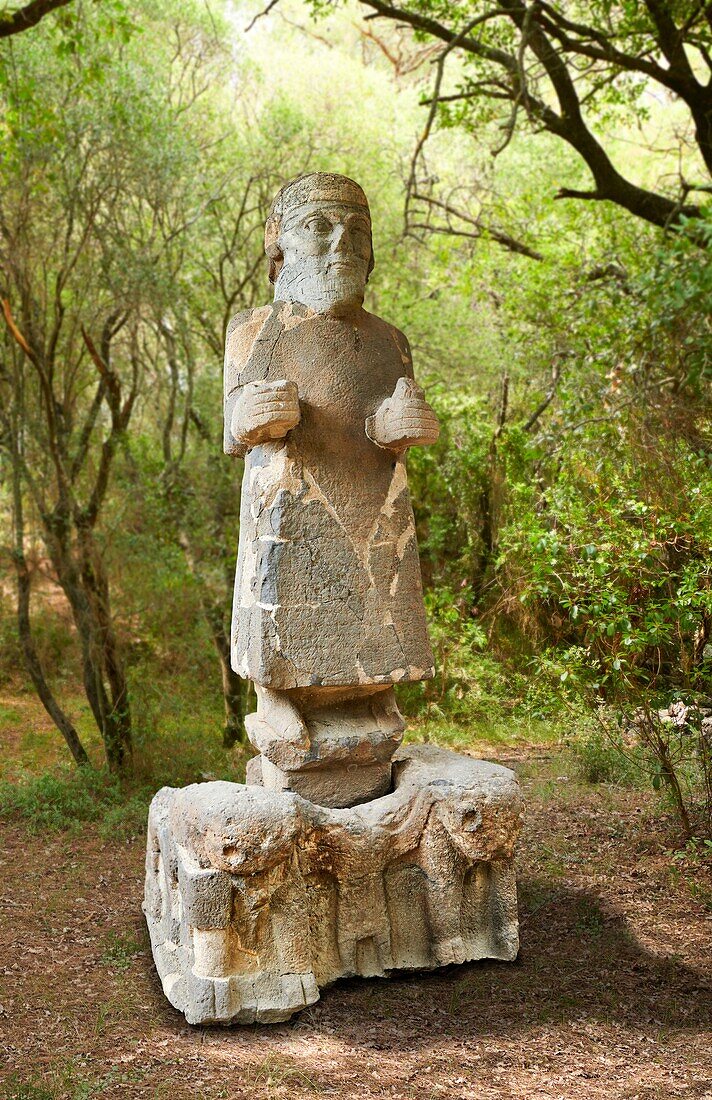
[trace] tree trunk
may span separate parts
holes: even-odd
[[[96,551],[90,528],[80,530],[80,543],[82,554],[82,582],[95,623],[94,633],[97,639],[98,661],[102,686],[105,678],[108,684],[110,694],[104,720],[104,737],[109,765],[112,770],[123,771],[130,766],[132,755],[132,729],[128,689],[125,672],[111,618],[109,584],[100,556]]]
[[[24,540],[25,532],[21,469],[21,441],[16,420],[13,426],[10,454],[12,466],[12,500],[14,535],[13,560],[15,566],[17,583],[17,615],[18,633],[26,667],[39,698],[51,718],[64,738],[75,762],[79,765],[88,764],[88,756],[72,723],[58,703],[47,681],[32,635],[30,606],[31,580],[24,551]]]
[[[30,617],[30,577],[24,558],[16,561],[18,599],[17,612],[18,631],[26,667],[40,700],[51,718],[63,736],[75,761],[79,765],[88,764],[88,756],[72,723],[57,702],[46,679],[32,636]]]
[[[26,667],[41,702],[64,738],[75,761],[79,765],[88,764],[88,756],[71,721],[58,704],[48,684],[32,637],[30,617],[30,577],[24,557],[15,561],[16,566],[18,598],[17,613],[18,630]]]
[[[223,606],[211,603],[204,595],[203,607],[220,663],[225,713],[225,725],[223,731],[223,746],[229,749],[236,743],[249,744],[244,723],[247,700],[247,683],[235,673],[231,666],[229,634],[225,627]]]
[[[478,596],[481,596],[491,571],[497,539],[498,515],[503,475],[498,448],[498,442],[505,425],[508,413],[509,397],[509,375],[506,370],[502,376],[499,409],[489,448],[484,483],[480,497],[480,547],[478,558],[477,575],[474,579],[474,586]]]
[[[708,87],[702,89],[697,86],[694,95],[685,98],[692,114],[696,129],[696,139],[703,159],[708,170],[712,174],[712,90]]]
[[[84,688],[95,720],[103,739],[107,762],[111,771],[120,772],[130,770],[132,758],[132,742],[130,712],[123,668],[117,653],[113,631],[104,629],[109,620],[109,608],[101,605],[101,593],[93,570],[82,560],[80,569],[74,559],[72,550],[56,527],[48,539],[48,546],[60,585],[69,602],[82,647]],[[107,691],[107,680],[111,693]]]

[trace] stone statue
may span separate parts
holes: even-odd
[[[274,199],[264,237],[276,299],[272,305],[238,314],[228,328],[225,373],[225,451],[246,456],[232,634],[232,668],[256,683],[259,711],[247,721],[251,740],[269,762],[262,776],[268,784],[306,791],[304,771],[329,771],[345,738],[358,739],[371,770],[348,777],[331,772],[330,783],[347,785],[333,804],[351,804],[356,781],[364,800],[390,787],[389,760],[404,730],[391,685],[433,676],[433,659],[427,635],[414,522],[407,486],[405,456],[407,449],[437,441],[438,420],[415,382],[408,340],[398,329],[363,309],[364,291],[374,263],[369,207],[361,187],[346,177],[318,172],[289,182]]]
[[[393,685],[433,676],[405,459],[407,448],[437,441],[438,420],[415,382],[408,342],[399,330],[363,309],[364,290],[374,263],[369,208],[361,187],[343,176],[320,173],[294,179],[278,193],[267,222],[265,243],[275,295],[273,304],[237,315],[228,328],[225,365],[225,451],[245,458],[232,636],[232,667],[256,684],[257,710],[245,723],[258,755],[248,762],[246,784],[209,782],[157,792],[149,811],[144,909],[164,993],[192,1024],[282,1021],[319,998],[321,988],[347,975],[385,976],[396,970],[434,967],[481,958],[514,959],[519,946],[513,853],[523,807],[515,777],[508,769],[427,745],[399,747],[404,727]]]

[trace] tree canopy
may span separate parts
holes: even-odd
[[[485,123],[495,119],[501,135],[492,152],[501,153],[519,128],[534,134],[546,132],[570,146],[587,166],[593,185],[581,189],[561,181],[556,197],[614,203],[642,220],[662,228],[700,214],[699,195],[710,191],[709,174],[712,170],[712,6],[704,0],[641,0],[611,4],[608,0],[581,0],[574,5],[532,0],[469,0],[455,5],[437,0],[422,0],[398,5],[379,0],[358,0],[368,11],[367,20],[380,19],[411,28],[418,41],[444,43],[436,57],[436,76],[428,101],[432,118],[476,132]],[[680,171],[665,187],[649,187],[636,178],[635,165],[623,166],[608,148],[605,120],[621,107],[640,117],[645,114],[645,93],[684,103],[690,121],[679,137],[689,176]],[[313,7],[321,11],[330,5],[319,0]],[[449,85],[445,71],[455,69]]]

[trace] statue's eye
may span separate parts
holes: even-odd
[[[330,232],[332,227],[330,222],[322,216],[318,216],[309,220],[306,224],[307,229],[314,233],[321,234]]]
[[[359,246],[365,246],[370,243],[370,236],[369,229],[364,225],[360,223],[351,226],[351,232],[353,239],[357,242]]]

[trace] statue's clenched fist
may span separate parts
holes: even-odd
[[[300,413],[297,384],[288,380],[248,382],[243,388],[233,410],[231,421],[231,433],[240,444],[250,446],[282,438],[300,422]]]
[[[393,395],[381,403],[375,414],[366,420],[366,432],[369,438],[379,446],[397,451],[416,445],[428,445],[436,442],[439,435],[439,423],[436,415],[424,397],[423,391],[411,378],[403,377],[398,380]]]

